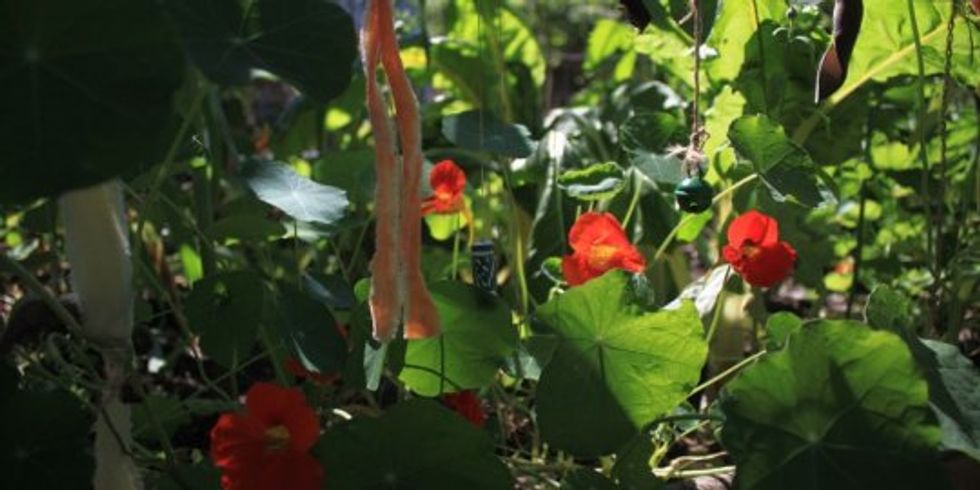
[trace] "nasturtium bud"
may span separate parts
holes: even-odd
[[[714,191],[711,185],[705,181],[699,176],[692,176],[684,179],[677,185],[674,192],[677,203],[681,210],[691,213],[700,213],[710,208],[714,195]]]

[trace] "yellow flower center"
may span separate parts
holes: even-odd
[[[290,434],[288,429],[282,425],[277,425],[266,430],[264,434],[266,446],[272,452],[282,451],[288,447],[290,439]]]
[[[613,258],[618,251],[617,247],[609,245],[594,245],[590,250],[588,256],[588,265],[595,270],[604,270],[608,269]]]
[[[761,248],[757,246],[751,244],[747,244],[742,246],[741,252],[746,259],[751,260],[755,259],[761,252]]]

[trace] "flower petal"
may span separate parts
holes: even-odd
[[[569,243],[572,249],[577,252],[586,252],[591,247],[598,244],[618,246],[632,246],[618,220],[610,213],[587,212],[583,214],[576,220],[569,233]]]
[[[466,177],[464,172],[451,160],[443,160],[435,165],[432,169],[429,176],[430,185],[435,195],[440,197],[460,195],[465,188],[466,182]]]
[[[785,279],[792,271],[796,258],[796,251],[787,242],[779,242],[774,245],[760,248],[757,254],[751,258],[747,258],[734,267],[745,281],[754,286],[761,287],[769,287]]]
[[[778,222],[771,217],[755,210],[751,210],[739,216],[733,220],[728,229],[728,243],[739,249],[748,242],[764,247],[777,244],[779,235]]]
[[[298,388],[285,388],[269,383],[259,382],[252,385],[246,395],[246,407],[250,416],[256,417],[266,428],[282,425],[290,431],[290,447],[296,450],[305,450],[310,448],[316,441],[319,436],[319,422],[315,412],[309,407],[303,394]]]
[[[225,413],[220,416],[210,433],[211,444],[210,453],[215,466],[224,472],[238,472],[261,463],[265,452],[264,427],[258,420],[245,414],[233,413]]]
[[[562,260],[562,270],[565,281],[571,286],[575,286],[583,283],[595,276],[589,267],[584,255],[581,254],[565,255]]]

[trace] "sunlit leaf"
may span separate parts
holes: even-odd
[[[897,489],[946,488],[934,450],[941,432],[931,421],[927,386],[907,348],[899,337],[887,332],[876,332],[859,323],[843,321],[820,321],[806,325],[790,337],[784,350],[766,356],[727,385],[722,407],[726,417],[721,439],[737,463],[735,488],[759,490],[792,488],[803,490],[884,488]]]
[[[430,291],[437,308],[442,326],[440,335],[432,338],[409,341],[405,358],[405,365],[399,377],[412,391],[424,396],[435,396],[445,392],[451,392],[482,387],[490,383],[508,355],[512,353],[517,343],[517,330],[512,326],[510,310],[497,297],[470,285],[453,282],[442,282],[431,285]]]
[[[542,435],[551,445],[581,456],[593,456],[610,453],[626,443],[640,427],[679,404],[698,380],[707,352],[702,326],[693,304],[687,302],[677,310],[647,313],[632,303],[627,275],[619,271],[612,271],[555,298],[538,309],[538,318],[548,326],[540,335],[556,343],[554,353],[542,373],[537,393],[537,409]]]
[[[335,187],[320,184],[298,174],[291,168],[281,163],[252,160],[244,166],[242,174],[247,184],[259,199],[278,208],[297,220],[330,225],[337,223],[344,216],[348,203],[346,192]]]

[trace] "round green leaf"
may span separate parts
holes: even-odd
[[[246,19],[240,0],[173,0],[167,3],[171,13],[177,22],[190,57],[208,78],[220,84],[240,85],[248,82],[252,69],[257,68],[269,71],[293,84],[307,95],[322,102],[326,102],[340,95],[349,86],[356,49],[356,38],[352,19],[341,7],[327,0],[250,0],[246,2],[249,14]]]
[[[398,378],[415,392],[424,396],[436,396],[442,393],[482,387],[490,383],[505,360],[514,350],[517,343],[517,333],[512,324],[511,312],[498,297],[473,286],[456,282],[441,282],[431,286],[430,290],[438,311],[443,331],[438,337],[408,341],[405,364]]]
[[[565,171],[558,177],[558,185],[571,197],[583,201],[596,201],[610,199],[619,193],[625,185],[624,172],[615,162],[606,162],[589,166],[584,168]]]
[[[940,434],[931,417],[927,386],[908,349],[898,336],[849,321],[819,321],[807,325],[790,336],[786,349],[765,357],[728,384],[722,407],[727,419],[722,431],[722,441],[735,458],[737,466],[736,488],[757,490],[794,488],[798,490],[887,488],[892,489],[944,488],[934,452]]]
[[[479,151],[487,151],[515,158],[524,158],[530,156],[534,148],[528,129],[521,125],[505,123],[491,113],[474,110],[445,117],[442,122],[442,132],[447,139],[459,147]]]
[[[928,384],[931,405],[939,421],[942,432],[941,446],[946,449],[958,450],[980,461],[980,370],[953,345],[942,342],[922,339],[915,335],[914,306],[909,299],[894,289],[887,286],[878,286],[870,295],[865,313],[869,323],[875,328],[888,330],[900,336],[909,347]]]
[[[538,318],[549,326],[557,343],[553,356],[542,373],[537,393],[537,412],[543,437],[554,446],[580,456],[595,456],[610,453],[623,445],[645,424],[674,408],[683,401],[698,380],[707,354],[707,348],[698,314],[691,302],[684,302],[677,310],[648,313],[631,303],[627,273],[612,271],[553,299],[538,309]]]
[[[180,48],[165,15],[153,0],[105,0],[94,2],[63,0],[7,0],[0,9],[0,123],[0,147],[5,150],[0,168],[0,202],[24,201],[92,185],[114,176],[155,163],[166,149],[173,129],[172,97],[181,84],[184,66]]]
[[[336,223],[344,217],[348,204],[346,192],[335,187],[320,184],[298,174],[290,167],[282,163],[253,160],[244,165],[242,174],[247,184],[255,193],[259,199],[278,208],[296,220],[331,225]]]
[[[378,419],[360,418],[332,428],[317,448],[328,479],[328,485],[331,490],[430,489],[510,490],[514,484],[507,467],[495,456],[492,440],[483,432],[478,430],[460,416],[428,400],[416,399],[397,404]]]
[[[201,347],[205,354],[220,364],[227,367],[234,366],[248,355],[254,343],[262,317],[267,288],[261,277],[251,271],[237,271],[205,277],[196,283],[185,304],[185,309],[190,328],[201,335]]]

